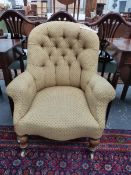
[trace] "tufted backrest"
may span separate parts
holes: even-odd
[[[36,83],[37,89],[38,91],[44,88],[54,86],[71,86],[78,87],[84,89],[89,80],[93,74],[97,72],[98,57],[99,41],[96,33],[81,25],[77,23],[58,21],[48,22],[40,25],[33,29],[29,36],[28,45],[28,56],[27,69],[33,76]]]

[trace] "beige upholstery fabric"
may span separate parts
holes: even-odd
[[[19,135],[29,134],[38,135],[52,139],[61,140],[66,140],[81,137],[101,138],[103,130],[105,126],[105,116],[107,105],[115,97],[115,92],[111,85],[104,79],[97,74],[98,55],[99,45],[98,37],[93,31],[82,28],[79,24],[68,22],[56,22],[51,22],[39,25],[30,34],[28,42],[28,59],[26,71],[11,82],[7,89],[8,94],[13,98],[15,106],[14,115],[14,122],[16,133]]]
[[[83,136],[87,137],[87,132],[90,137],[96,136],[96,139],[100,137],[99,133],[96,133],[96,128],[99,129],[99,125],[97,121],[93,118],[87,105],[86,99],[83,91],[77,88],[73,87],[63,86],[61,89],[61,86],[56,86],[54,87],[46,88],[38,93],[37,94],[28,113],[19,121],[19,124],[17,128],[16,128],[20,135],[25,135],[27,131],[29,135],[30,134],[35,134],[46,137],[51,138],[58,140],[66,140]],[[37,113],[37,118],[36,116]]]
[[[92,74],[97,72],[97,68],[99,41],[97,35],[93,32],[89,30],[83,29],[80,28],[80,24],[73,23],[67,22],[49,22],[51,23],[42,24],[34,29],[31,33],[29,37],[28,44],[28,60],[27,69],[33,76],[35,80],[36,84],[37,90],[40,90],[47,87],[58,85],[64,85],[68,86],[81,87],[85,90],[85,83],[87,83]]]

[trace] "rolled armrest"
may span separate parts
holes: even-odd
[[[96,74],[97,75],[94,75],[91,79],[89,83],[89,85],[92,90],[92,91],[96,98],[100,100],[107,101],[108,103],[115,98],[115,91],[111,84],[104,78]]]
[[[36,86],[32,76],[29,72],[25,71],[25,72],[21,74],[17,77],[8,85],[7,90],[7,94],[13,99],[14,103],[14,115],[13,113],[14,124],[16,124],[19,120],[20,119],[26,114],[29,109],[36,94]]]
[[[100,76],[96,74],[97,75],[94,75],[86,86],[85,94],[88,105],[92,114],[95,119],[99,124],[101,129],[104,129],[105,125],[105,122],[106,110],[109,102],[115,98],[115,91],[114,89],[108,81]]]

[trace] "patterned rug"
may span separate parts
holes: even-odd
[[[13,127],[5,127],[1,126],[0,129],[0,175],[127,175],[131,173],[131,163],[130,165],[131,159],[131,131],[117,130],[105,130],[101,142],[100,146],[96,150],[94,159],[92,162],[88,157],[89,153],[87,147],[87,139],[84,138],[70,141],[63,142],[59,142],[53,141],[39,137],[31,136],[28,148],[26,150],[26,157],[21,157],[20,155],[21,151],[16,141],[16,136],[14,132]]]

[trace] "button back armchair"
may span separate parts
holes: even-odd
[[[102,77],[97,74],[98,55],[99,45],[99,40],[97,36],[93,31],[83,28],[80,24],[76,23],[59,21],[54,21],[42,24],[33,29],[29,36],[28,45],[28,52],[27,67],[25,72],[21,74],[12,81],[7,88],[8,95],[14,100],[14,114],[13,118],[14,122],[14,126],[21,148],[25,148],[27,145],[28,135],[37,135],[51,139],[63,141],[83,137],[89,137],[89,149],[93,151],[98,144],[105,127],[105,116],[108,103],[114,98],[115,92],[112,86]]]

